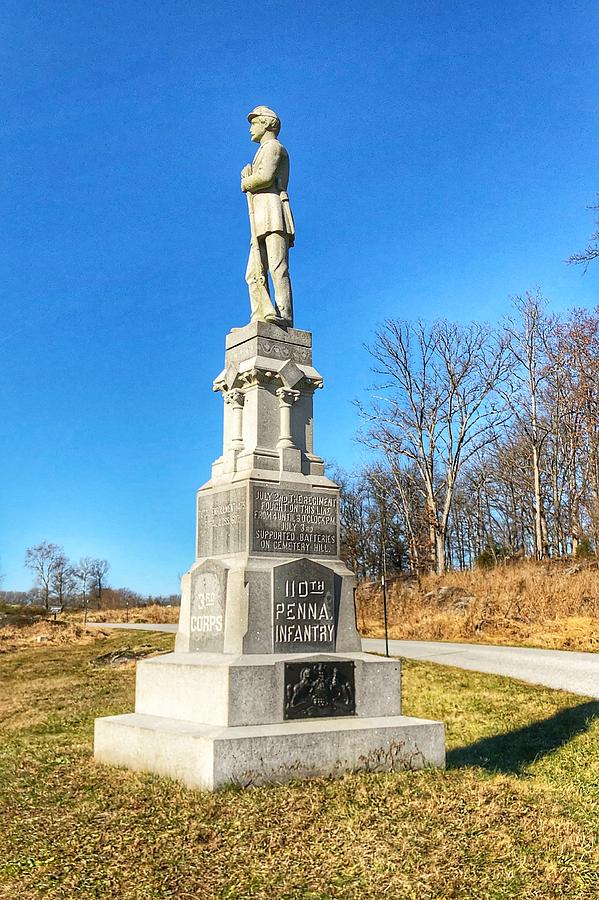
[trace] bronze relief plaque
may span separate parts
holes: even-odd
[[[353,661],[345,660],[325,661],[306,661],[294,663],[285,663],[285,684],[284,715],[285,719],[296,719],[355,715],[355,665]]]

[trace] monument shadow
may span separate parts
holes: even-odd
[[[546,719],[535,722],[522,728],[479,740],[472,744],[452,750],[447,753],[447,768],[457,768],[472,766],[484,768],[491,772],[499,772],[507,774],[521,774],[524,767],[567,744],[573,737],[588,731],[595,719],[599,717],[599,701],[590,701],[561,711]]]

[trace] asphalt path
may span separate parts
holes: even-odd
[[[389,655],[436,663],[491,674],[503,675],[528,682],[599,699],[599,654],[592,653],[531,648],[458,643],[389,640]],[[385,649],[384,640],[374,639],[363,639],[362,643],[364,651],[382,653]]]
[[[85,626],[90,628],[105,629],[137,630],[142,631],[155,631],[172,633],[176,633],[178,628],[178,624],[160,623],[95,623],[89,622]]]
[[[524,681],[599,699],[599,654],[594,653],[460,643],[389,640],[389,655],[431,662],[483,673],[507,676]],[[89,627],[104,629],[120,629],[176,633],[178,625],[174,624],[132,623],[87,623]],[[362,647],[365,652],[385,653],[385,642],[381,639],[362,639]]]

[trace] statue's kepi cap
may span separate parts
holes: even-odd
[[[251,122],[253,118],[260,116],[267,116],[279,120],[277,113],[271,109],[265,106],[257,106],[247,115],[247,119]]]

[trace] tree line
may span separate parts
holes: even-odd
[[[336,472],[342,488],[340,511],[343,553],[359,579],[379,576],[384,565],[400,571],[443,571],[517,557],[558,558],[596,554],[599,543],[599,306],[593,311],[574,309],[562,317],[550,314],[541,293],[535,291],[515,300],[513,314],[497,327],[474,323],[465,325],[439,320],[429,323],[390,319],[379,329],[369,349],[377,379],[369,400],[358,405],[364,422],[361,440],[375,452],[374,462],[355,474]]]
[[[92,604],[96,609],[146,605],[152,603],[176,605],[181,601],[179,595],[145,597],[129,588],[111,588],[106,580],[111,567],[107,560],[85,556],[75,563],[69,559],[60,545],[44,541],[27,549],[24,563],[35,575],[34,589],[28,594],[16,596],[18,592],[3,592],[5,602],[19,602],[23,600],[37,602],[47,610],[54,606],[78,606],[87,610]]]

